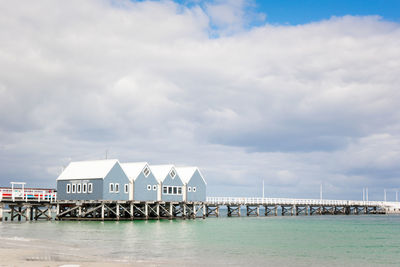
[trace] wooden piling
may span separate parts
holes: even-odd
[[[26,220],[29,221],[31,217],[31,208],[32,207],[28,206],[26,208]]]
[[[148,205],[149,204],[145,203],[145,219],[147,220],[149,217]]]
[[[168,219],[172,220],[174,216],[173,211],[173,204],[171,203],[169,203],[169,215]]]
[[[18,221],[21,221],[21,210],[22,210],[21,206],[18,206]]]
[[[116,220],[119,220],[120,218],[120,205],[117,201],[116,206]]]
[[[130,215],[132,221],[134,218],[134,207],[132,201],[130,204]]]

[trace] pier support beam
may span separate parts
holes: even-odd
[[[210,206],[206,205],[206,217],[212,216],[219,217],[219,205],[214,206]]]
[[[28,222],[31,218],[31,206],[27,206],[26,211],[26,219]]]
[[[149,204],[145,203],[145,219],[147,220],[149,217],[148,205]]]
[[[249,216],[259,216],[259,206],[255,206],[255,207],[250,205],[246,205],[246,215]]]
[[[240,217],[241,215],[240,207],[241,207],[240,205],[236,206],[227,205],[229,206],[227,206],[228,212],[228,217],[235,216],[236,216]]]
[[[197,215],[196,206],[197,205],[193,204],[193,213],[192,218],[195,219]]]

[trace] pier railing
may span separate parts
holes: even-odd
[[[0,189],[0,201],[10,201],[14,202],[19,201],[19,202],[23,201],[28,202],[28,201],[33,202],[31,201],[44,202],[53,202],[57,200],[57,196],[55,191],[51,190],[43,190],[27,189],[21,190],[23,189],[10,189],[6,188],[6,189],[2,188],[4,189]]]
[[[345,200],[305,199],[279,198],[268,198],[228,197],[207,197],[206,201],[208,204],[221,205],[289,205],[299,205],[322,206],[385,206],[389,206],[394,204],[398,205],[398,202],[371,201],[361,201]]]

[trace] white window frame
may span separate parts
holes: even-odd
[[[191,192],[191,187],[188,187],[188,192]]]
[[[74,193],[76,193],[76,184],[72,184],[72,188],[71,192]]]
[[[114,193],[119,193],[119,183],[115,183],[114,188]]]
[[[157,189],[157,185],[153,185],[153,191],[156,191]]]
[[[182,187],[178,187],[178,195],[182,195]]]
[[[178,193],[178,187],[177,186],[173,186],[173,195],[177,195]]]
[[[172,169],[170,172],[170,175],[173,180],[176,176],[176,171]]]
[[[71,193],[71,184],[67,184],[66,187],[66,193],[69,194]]]
[[[147,190],[150,191],[151,189],[151,185],[147,185]]]
[[[78,183],[77,186],[77,193],[81,193],[82,191],[81,192],[82,188],[82,184],[80,183]]]
[[[148,166],[147,166],[143,169],[143,173],[145,177],[148,177],[150,173],[150,170]]]
[[[129,193],[129,189],[128,184],[124,184],[124,192],[125,194]]]
[[[88,186],[88,193],[93,193],[93,183],[89,183]]]
[[[163,186],[163,194],[168,194],[168,187],[167,186]]]
[[[192,192],[196,192],[196,187],[193,187],[192,190]]]
[[[171,195],[173,192],[173,187],[172,186],[168,186],[168,195]]]
[[[109,193],[114,193],[114,184],[113,183],[109,183]]]
[[[83,183],[82,186],[82,193],[87,193],[87,183]]]

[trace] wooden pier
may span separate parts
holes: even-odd
[[[222,216],[221,210],[227,210],[223,214],[229,217],[252,216],[289,216],[340,215],[383,214],[400,212],[400,202],[369,201],[326,200],[275,198],[245,198],[223,197],[208,197],[205,202],[174,202],[152,201],[118,201],[96,200],[57,200],[56,192],[40,190],[23,192],[14,191],[14,193],[0,189],[0,220],[4,219],[2,214],[6,213],[11,221],[18,220],[30,221],[37,220],[93,220],[97,221],[114,220],[138,220],[181,219],[190,219]]]
[[[40,219],[51,220],[52,218],[52,209],[57,201],[56,196],[56,192],[52,189],[24,189],[4,188],[0,188],[0,221],[2,221],[4,216],[5,211],[10,215],[4,218],[10,218],[11,221],[17,220],[19,221],[24,220],[28,221],[35,220],[42,220]]]
[[[56,218],[58,220],[118,220],[133,220],[166,219],[176,219],[174,218],[186,219],[205,218],[205,202],[182,202],[136,201],[56,201],[56,211],[57,209]]]
[[[260,210],[264,210],[264,216],[293,216],[306,215],[304,216],[319,215],[346,215],[377,214],[400,213],[400,202],[370,201],[331,200],[303,199],[275,198],[249,198],[227,197],[208,197],[206,204],[206,216],[220,216],[220,207],[227,207],[227,216],[242,216],[241,210],[246,209],[246,216],[260,216]]]

